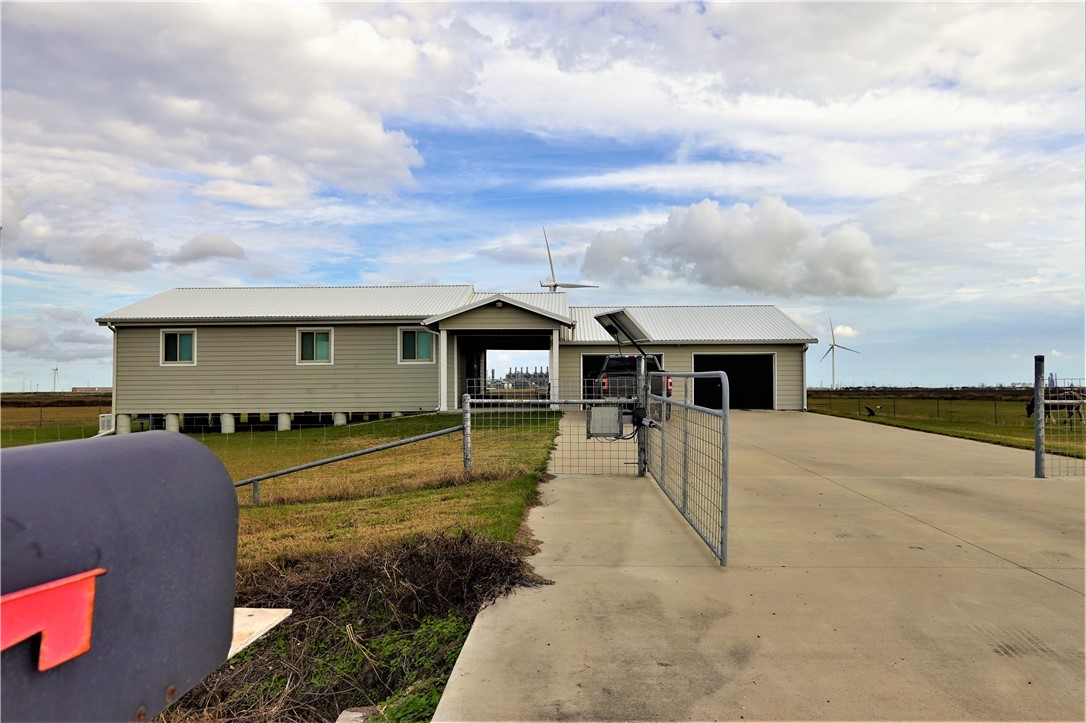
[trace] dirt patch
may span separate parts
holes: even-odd
[[[386,717],[398,720],[429,719],[474,618],[483,607],[517,587],[542,583],[512,544],[490,541],[466,532],[411,538],[379,549],[353,549],[239,571],[236,597],[238,606],[292,608],[294,614],[271,634],[225,664],[161,716],[161,720],[304,721],[333,720],[347,708],[378,705]]]

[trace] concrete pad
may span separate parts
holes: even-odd
[[[479,614],[435,715],[435,720],[1082,720],[1084,716],[1083,480],[1032,480],[1032,453],[843,420],[796,413],[734,413],[733,417],[730,565],[723,569],[650,478],[560,476],[543,487],[543,502],[527,520],[542,548],[531,562],[555,584],[515,593]]]

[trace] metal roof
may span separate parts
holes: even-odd
[[[474,293],[471,285],[420,286],[342,287],[253,287],[177,288],[156,295],[100,317],[97,322],[201,321],[205,320],[242,321],[302,319],[342,319],[423,318],[468,304]]]
[[[670,342],[684,343],[701,342],[759,343],[764,342],[816,343],[817,339],[813,337],[777,308],[770,305],[730,305],[726,306],[632,306],[624,307],[629,316],[635,320],[653,343]],[[572,342],[613,342],[612,338],[594,318],[599,313],[613,311],[615,307],[571,307],[570,312],[576,322]]]
[[[569,318],[570,314],[568,303],[568,294],[561,292],[552,293],[548,292],[500,292],[486,293],[476,292],[471,302],[482,300],[499,295],[523,305],[535,307],[554,315]]]
[[[515,297],[536,296],[545,296],[549,294],[510,294],[499,294],[475,294],[476,299],[470,303],[443,313],[432,316],[424,320],[423,324],[430,326],[437,324],[444,320],[490,304],[494,302],[503,302],[515,307],[552,319],[567,326],[572,326],[573,322],[569,316],[555,313],[539,306],[535,306]]]
[[[305,320],[339,320],[426,319],[472,308],[500,298],[561,321],[573,320],[572,342],[608,343],[614,340],[593,317],[616,307],[568,307],[568,294],[540,292],[494,294],[475,292],[471,285],[417,285],[411,286],[339,287],[232,287],[172,289],[100,317],[98,323],[243,322]],[[817,343],[816,339],[772,305],[733,305],[725,306],[624,306],[629,316],[644,331],[650,342]]]

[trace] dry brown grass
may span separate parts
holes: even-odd
[[[83,426],[92,427],[97,431],[99,413],[109,413],[110,409],[108,404],[103,407],[88,406],[68,407],[19,407],[4,405],[0,411],[0,430],[6,431],[24,429]]]

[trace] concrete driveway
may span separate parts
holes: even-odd
[[[650,478],[563,474],[543,486],[543,504],[532,510],[528,521],[542,547],[531,563],[555,584],[518,592],[483,611],[476,621],[435,715],[440,720],[1084,720],[1084,486],[1082,478],[1033,479],[1033,453],[819,415],[781,412],[735,412],[732,417],[729,567],[721,568]]]

